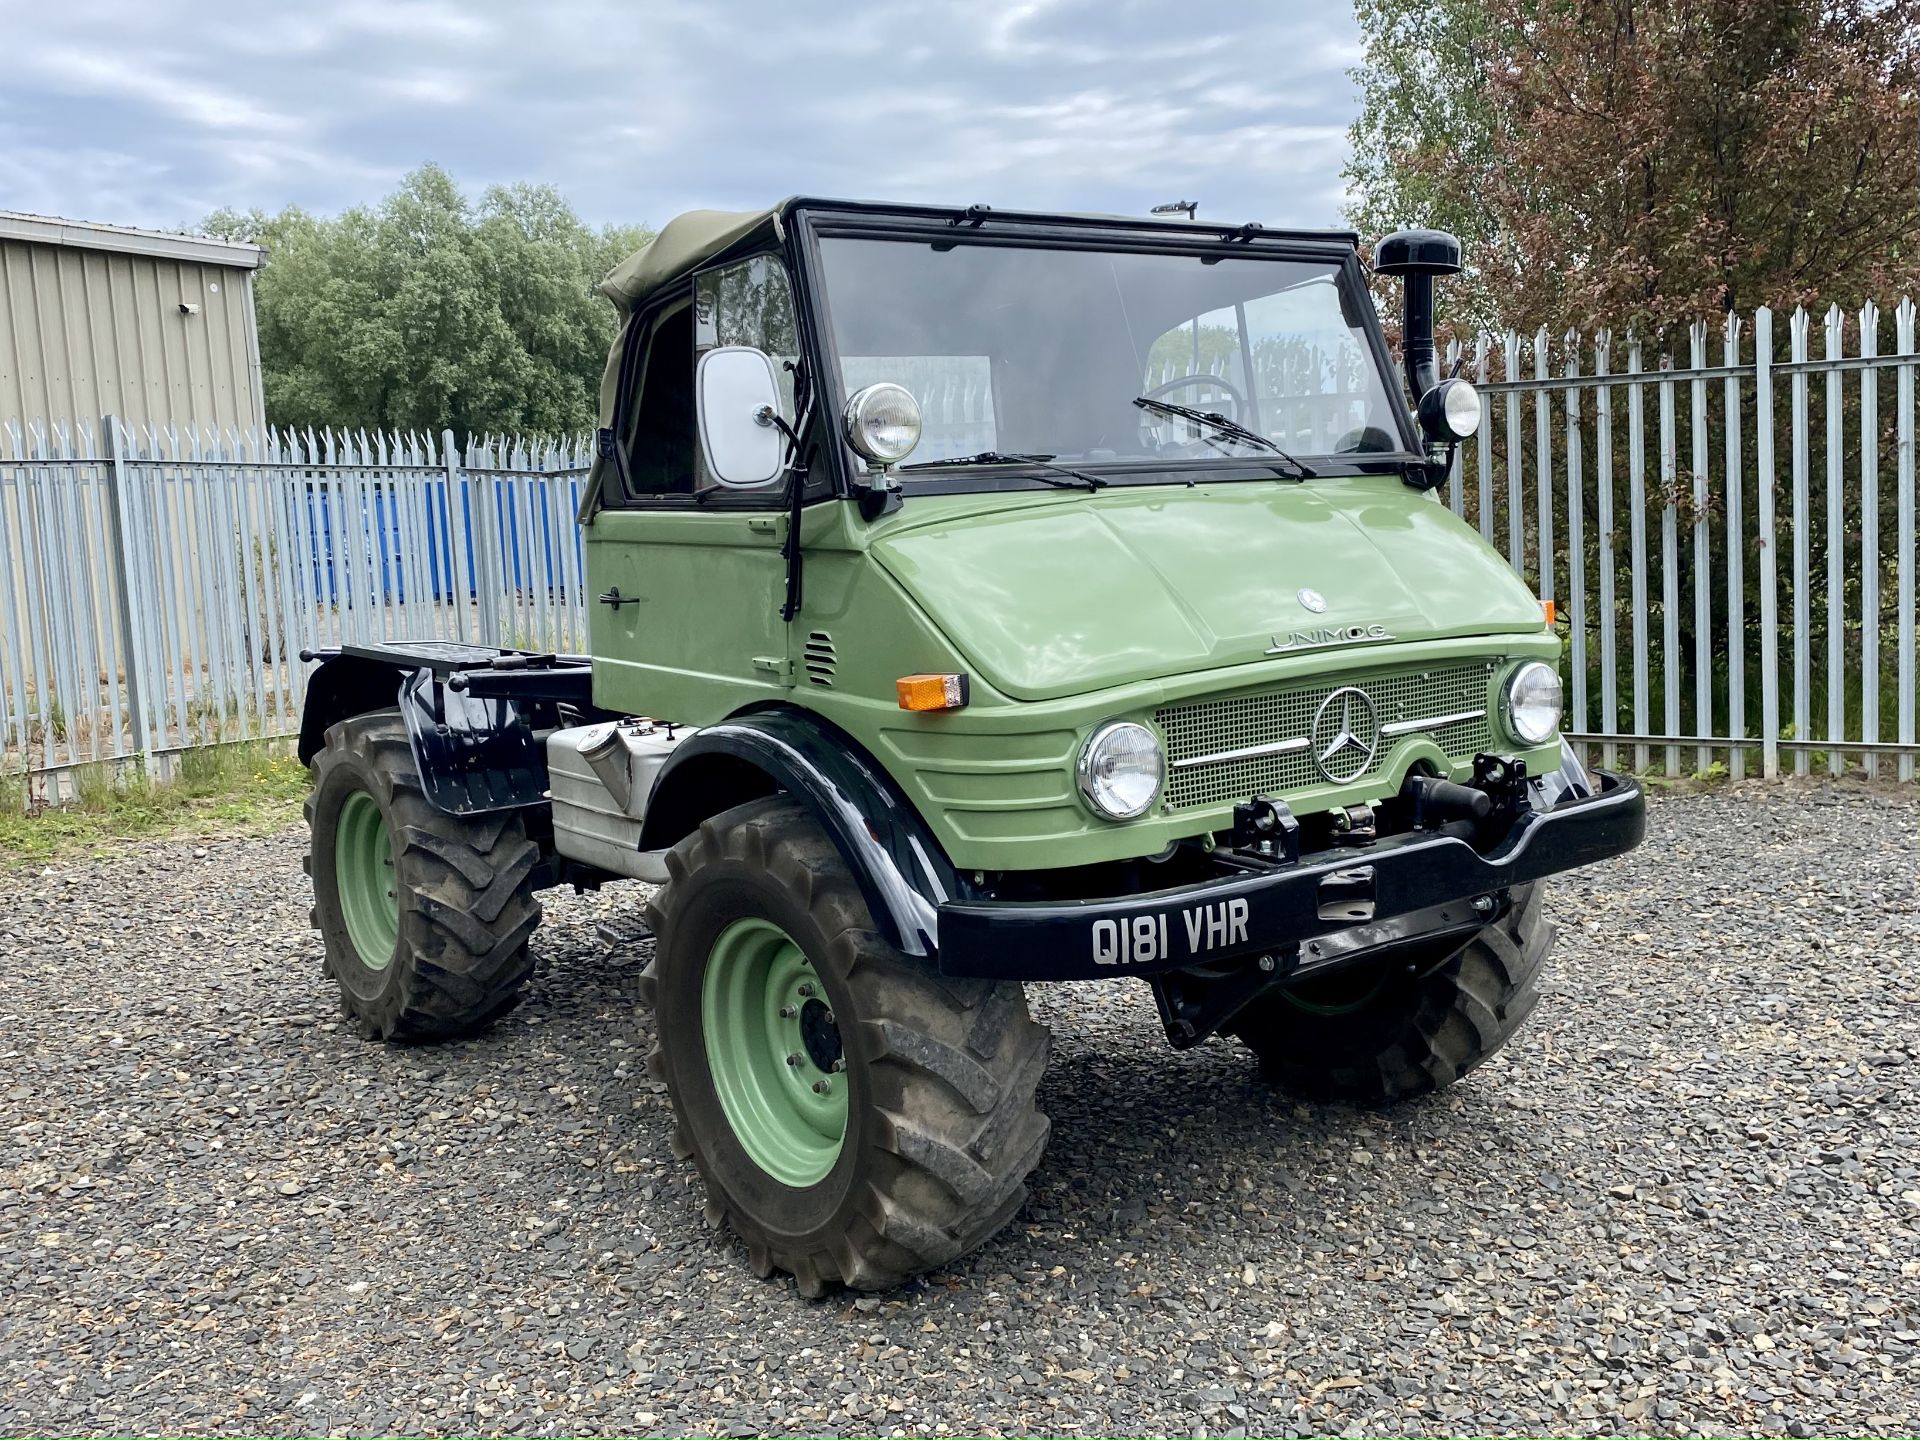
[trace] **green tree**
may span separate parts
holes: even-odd
[[[1454,331],[1546,328],[1554,370],[1568,360],[1561,333],[1611,327],[1616,378],[1629,329],[1642,337],[1648,369],[1687,361],[1689,322],[1707,320],[1710,362],[1719,357],[1720,313],[1774,307],[1774,359],[1786,359],[1787,309],[1808,304],[1818,333],[1828,303],[1843,307],[1847,348],[1858,345],[1858,306],[1920,293],[1920,0],[1360,0],[1366,62],[1354,73],[1368,108],[1352,131],[1351,217],[1371,235],[1411,222],[1454,228],[1467,244],[1469,273],[1440,289]],[[1569,558],[1598,575],[1601,486],[1611,485],[1615,634],[1627,636],[1633,612],[1626,493],[1633,446],[1658,487],[1649,498],[1654,519],[1671,503],[1682,538],[1704,517],[1710,586],[1705,637],[1717,711],[1693,716],[1698,659],[1693,559],[1684,537],[1674,564],[1683,733],[1727,734],[1727,604],[1722,590],[1732,552],[1743,555],[1746,624],[1757,615],[1765,552],[1754,514],[1757,396],[1750,378],[1736,392],[1745,441],[1743,530],[1727,535],[1728,490],[1719,459],[1726,414],[1717,384],[1706,395],[1707,473],[1692,473],[1693,420],[1684,389],[1674,422],[1679,473],[1663,477],[1659,427],[1652,417],[1636,441],[1624,424],[1627,398],[1614,388],[1610,476],[1586,469],[1580,488],[1584,553]],[[1841,557],[1846,628],[1829,635],[1824,607],[1815,605],[1807,638],[1858,657],[1865,628],[1880,630],[1882,735],[1892,734],[1895,560],[1883,522],[1875,551],[1857,530],[1831,536],[1815,521],[1808,537],[1811,575],[1824,576],[1835,548]],[[1495,402],[1519,407],[1521,456],[1509,456],[1507,427],[1488,415],[1489,470],[1470,464],[1465,502],[1471,515],[1487,490],[1496,535],[1504,534],[1516,493],[1501,478],[1516,459],[1532,477],[1534,420],[1543,413],[1554,436],[1570,423],[1559,391]],[[1816,467],[1826,421],[1835,421],[1849,506],[1876,480],[1862,476],[1860,377],[1848,377],[1832,410],[1816,385],[1811,420]],[[1875,445],[1879,514],[1896,509],[1894,409],[1881,389]],[[1567,450],[1556,441],[1545,480],[1559,545],[1569,537]],[[1657,535],[1649,549],[1646,612],[1656,636],[1665,624],[1665,562]],[[1786,487],[1793,411],[1776,398],[1772,433],[1778,485]],[[1757,724],[1762,649],[1742,650],[1749,727]],[[1594,409],[1577,421],[1588,458],[1599,450]],[[1878,573],[1879,613],[1866,611],[1862,575]],[[1652,715],[1664,711],[1665,682],[1656,669],[1648,697]],[[1824,715],[1826,676],[1815,669],[1811,712]],[[1863,702],[1856,672],[1844,697],[1851,716]],[[1531,478],[1517,492],[1532,531]],[[1892,325],[1883,314],[1878,334],[1884,352]],[[1543,563],[1531,534],[1529,569]]]
[[[1460,183],[1467,173],[1483,174],[1493,162],[1496,117],[1482,78],[1483,55],[1490,50],[1491,15],[1482,0],[1356,0],[1355,11],[1364,39],[1365,62],[1351,73],[1361,95],[1361,109],[1349,132],[1349,158],[1344,171],[1349,190],[1348,219],[1370,240],[1408,224],[1451,230],[1476,258],[1499,240],[1499,225],[1479,200],[1478,185]],[[1433,158],[1442,155],[1449,159],[1444,174]]]
[[[1365,107],[1352,132],[1351,217],[1372,235],[1401,223],[1439,223],[1468,241],[1470,274],[1450,290],[1458,317],[1480,325],[1665,325],[1718,309],[1891,297],[1920,280],[1920,216],[1914,140],[1920,121],[1920,0],[1360,0],[1366,62],[1355,72]]]
[[[651,236],[643,227],[588,228],[550,186],[493,187],[472,204],[443,169],[426,164],[375,207],[357,207],[327,219],[291,206],[278,214],[219,212],[204,223],[210,233],[262,243],[270,252],[255,287],[267,415],[274,424],[554,434],[592,425],[599,375],[615,326],[614,311],[593,289],[615,262]]]

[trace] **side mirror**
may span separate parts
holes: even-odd
[[[695,372],[699,434],[708,469],[717,483],[730,488],[756,488],[771,483],[785,471],[786,436],[776,422],[780,401],[776,375],[771,357],[756,348],[735,346],[712,349],[701,355]]]

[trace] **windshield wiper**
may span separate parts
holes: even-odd
[[[1024,465],[1058,473],[1072,478],[1068,480],[1055,479],[1050,475],[1037,475],[1029,477],[1041,483],[1061,488],[1083,488],[1094,490],[1108,486],[1106,480],[1083,471],[1053,463],[1053,455],[1000,452],[988,450],[971,455],[919,462],[898,467],[902,471],[920,470],[945,467],[1001,465]]]
[[[1267,437],[1217,412],[1209,412],[1148,396],[1137,396],[1133,403],[1141,408],[1174,416],[1211,427],[1222,436],[1256,446],[1272,454],[1292,467],[1296,478],[1315,478],[1318,472],[1287,452]]]

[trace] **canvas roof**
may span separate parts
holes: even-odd
[[[599,288],[625,314],[629,314],[661,287],[690,273],[779,216],[782,206],[751,212],[703,210],[689,211],[669,221],[653,239],[615,267]]]

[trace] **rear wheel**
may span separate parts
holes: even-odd
[[[1267,1076],[1302,1097],[1381,1104],[1446,1088],[1501,1048],[1521,1026],[1539,999],[1538,983],[1556,930],[1543,919],[1544,886],[1516,887],[1510,912],[1456,949],[1409,960],[1407,953],[1346,969],[1298,988],[1268,995],[1243,1010],[1232,1028],[1258,1057]]]
[[[706,1187],[708,1217],[739,1235],[758,1274],[790,1271],[808,1296],[839,1283],[866,1290],[885,1288],[969,1252],[1016,1213],[1049,1131],[1033,1097],[1048,1055],[1049,1034],[1029,1017],[1021,986],[942,978],[879,938],[851,872],[803,807],[775,796],[712,818],[669,853],[670,880],[648,908],[657,947],[640,995],[654,1011],[658,1038],[648,1072],[667,1085],[676,1116],[675,1150],[696,1163]]]
[[[315,887],[311,921],[324,940],[326,972],[338,982],[345,1015],[369,1038],[422,1041],[466,1033],[483,1026],[515,1005],[533,964],[528,941],[541,916],[530,882],[539,851],[514,813],[460,817],[441,811],[425,800],[400,713],[383,710],[332,726],[314,763],[314,787],[305,806],[311,841],[306,866]]]

